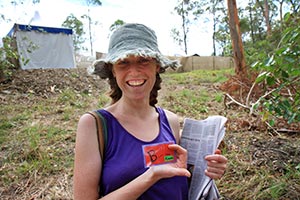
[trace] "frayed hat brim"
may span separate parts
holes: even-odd
[[[89,70],[90,73],[98,75],[102,78],[110,78],[111,74],[111,68],[108,66],[112,66],[116,61],[121,60],[129,56],[136,56],[151,57],[157,60],[157,61],[160,66],[160,73],[164,72],[168,68],[175,69],[180,66],[179,62],[176,60],[171,60],[161,54],[158,48],[156,35],[154,31],[146,26],[141,24],[125,24],[117,29],[111,36],[107,55],[105,59],[96,60],[93,65]]]

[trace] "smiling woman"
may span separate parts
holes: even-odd
[[[111,37],[108,51],[107,58],[96,61],[92,69],[93,73],[108,81],[111,90],[109,94],[112,100],[110,106],[95,111],[105,119],[105,127],[107,128],[106,141],[104,145],[97,138],[97,130],[95,120],[91,114],[84,114],[79,120],[76,138],[74,172],[74,199],[95,199],[102,197],[101,199],[120,199],[125,200],[134,199],[157,200],[161,199],[188,200],[188,178],[192,174],[186,169],[187,151],[179,145],[180,135],[179,121],[176,114],[157,106],[157,97],[161,82],[160,74],[168,67],[174,68],[178,67],[178,62],[170,60],[162,55],[158,48],[156,35],[154,31],[142,24],[130,23],[118,28]],[[167,162],[160,165],[145,165],[144,161],[143,146],[164,145],[177,157],[173,162]],[[207,170],[207,175],[212,178],[220,178],[226,169],[227,158],[220,155],[211,155],[212,163]],[[104,155],[100,156],[99,148],[104,148]]]

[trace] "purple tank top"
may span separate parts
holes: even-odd
[[[103,170],[101,180],[101,193],[105,195],[121,187],[140,175],[147,170],[144,165],[142,150],[142,145],[170,141],[176,142],[175,138],[172,132],[164,110],[158,107],[156,109],[159,115],[159,120],[160,130],[158,135],[152,142],[145,142],[136,138],[126,131],[113,115],[107,111],[102,109],[98,111],[106,118],[108,133],[103,166]],[[177,177],[162,179],[157,182],[138,198],[140,200],[164,200],[168,199],[177,200],[188,200],[188,183],[186,177],[175,176]],[[152,127],[144,127],[148,129]]]

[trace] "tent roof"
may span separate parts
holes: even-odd
[[[14,24],[14,25],[7,35],[8,36],[12,36],[14,32],[19,31],[35,31],[51,33],[57,34],[59,33],[68,34],[72,34],[72,29],[66,28],[58,28],[52,27],[38,26],[28,25],[18,24]]]

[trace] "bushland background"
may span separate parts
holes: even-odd
[[[108,89],[106,82],[94,76],[88,75],[85,68],[75,69],[35,70],[17,71],[12,82],[0,85],[0,99],[1,103],[0,114],[0,174],[1,178],[0,187],[0,193],[1,199],[72,199],[72,184],[74,149],[76,128],[79,117],[87,111],[103,107],[110,101],[105,94]],[[228,118],[226,135],[222,147],[222,153],[229,159],[228,168],[222,179],[216,182],[223,199],[300,199],[300,158],[299,153],[300,135],[295,132],[289,132],[273,133],[262,121],[260,117],[251,116],[247,110],[235,104],[226,105],[225,92],[221,90],[222,86],[234,72],[232,68],[224,70],[200,70],[182,73],[168,72],[162,75],[163,80],[162,87],[159,93],[159,105],[176,113],[181,117],[181,123],[185,117],[197,119],[203,119],[210,115],[222,115]]]

